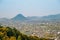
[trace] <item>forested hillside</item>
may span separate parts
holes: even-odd
[[[0,40],[52,40],[52,39],[40,38],[39,38],[36,36],[28,36],[19,32],[16,28],[12,28],[0,26]]]

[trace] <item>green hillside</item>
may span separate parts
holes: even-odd
[[[28,36],[19,32],[17,29],[13,28],[6,27],[0,26],[0,40],[51,40],[51,39],[39,38],[35,36]]]

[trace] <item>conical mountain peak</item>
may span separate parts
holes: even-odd
[[[26,20],[26,17],[21,14],[18,14],[18,15],[11,19],[14,20]]]

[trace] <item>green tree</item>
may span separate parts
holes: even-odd
[[[21,36],[18,36],[17,40],[21,40]]]

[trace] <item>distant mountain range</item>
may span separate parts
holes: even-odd
[[[60,14],[55,14],[57,15],[50,15],[41,17],[42,19],[47,20],[56,21],[60,20]]]
[[[40,20],[38,21],[44,20],[46,20],[53,21],[51,20],[56,21],[54,20],[58,21],[59,20],[60,22],[60,14],[52,15],[45,16],[41,17],[35,17],[37,16],[33,17],[35,16],[31,17],[25,17],[24,15],[20,14],[18,14],[18,15],[10,19],[4,18],[0,18],[0,22],[3,21],[9,21],[7,20],[11,21],[9,20],[18,21],[37,21]]]
[[[31,19],[38,20],[42,21],[40,20],[49,21],[60,21],[60,14],[55,14],[57,15],[51,15],[40,17],[28,17]]]
[[[60,15],[60,14],[55,14],[57,15],[52,15],[44,16],[43,18],[55,19],[59,19]]]

